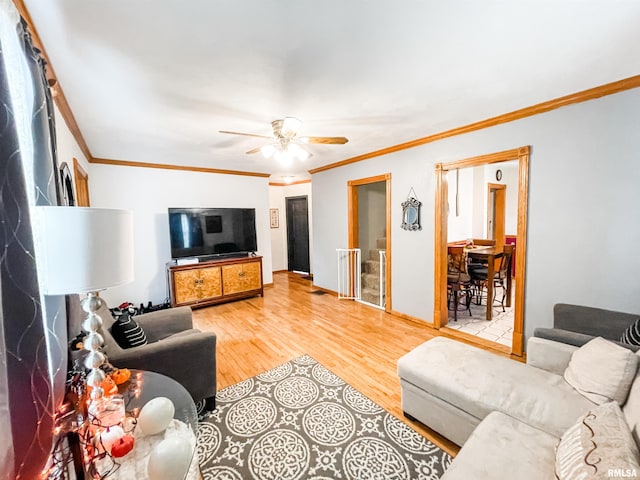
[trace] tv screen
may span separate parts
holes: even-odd
[[[171,255],[173,259],[188,257],[194,257],[220,255],[227,255],[253,252],[257,251],[257,242],[255,220],[255,209],[249,208],[168,208],[171,250]]]

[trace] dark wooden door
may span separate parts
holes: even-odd
[[[293,271],[310,272],[309,245],[309,232],[308,209],[307,196],[291,197],[286,199],[287,237],[288,259],[288,270]]]

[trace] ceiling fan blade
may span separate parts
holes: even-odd
[[[248,136],[252,137],[263,138],[272,140],[274,138],[271,136],[267,136],[255,134],[246,133],[230,131],[219,131],[219,133],[237,135]]]
[[[245,153],[247,154],[252,154],[260,152],[262,147],[257,147],[255,148],[250,150]]]
[[[304,137],[300,137],[297,139],[301,142],[305,143],[326,144],[344,144],[348,142],[348,139],[345,137],[314,137],[306,136]]]

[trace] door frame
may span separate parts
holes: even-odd
[[[530,146],[524,146],[519,148],[489,154],[446,163],[439,163],[435,165],[436,180],[434,257],[435,261],[434,276],[434,327],[438,329],[445,327],[448,319],[447,298],[447,247],[448,187],[446,177],[448,171],[463,168],[514,160],[518,160],[519,170],[518,181],[517,240],[516,259],[516,284],[514,316],[514,328],[510,353],[517,356],[522,356],[524,352],[524,314],[527,232],[528,188],[529,162]],[[500,345],[493,347],[501,351]],[[466,338],[473,341],[476,337]]]
[[[309,265],[307,273],[311,274],[311,251],[310,242],[311,240],[309,224],[309,204],[308,195],[293,195],[295,196],[286,197],[284,198],[285,202],[285,210],[286,228],[287,264],[287,271],[294,271],[290,270],[291,256],[291,251],[289,241],[289,231],[290,227],[289,222],[289,200],[292,200],[304,198],[306,200],[307,226],[307,247],[308,265]]]
[[[386,228],[386,261],[385,284],[386,282],[385,295],[386,299],[385,312],[392,312],[391,283],[391,267],[392,263],[391,252],[391,173],[387,173],[380,175],[354,180],[347,181],[348,198],[348,248],[357,248],[359,240],[358,215],[358,187],[363,185],[382,182],[385,182],[386,190],[386,218],[385,222]]]
[[[505,223],[506,193],[507,185],[503,184],[487,183],[487,238],[489,238],[489,224],[490,220],[488,212],[493,211],[493,228],[492,237],[496,242],[496,247],[504,247]],[[493,191],[495,195],[495,201],[493,205],[491,205],[491,194]]]
[[[74,166],[74,175],[76,191],[76,205],[79,206],[89,207],[90,205],[89,189],[88,184],[88,176],[87,172],[83,169],[78,160],[74,156],[73,160]]]

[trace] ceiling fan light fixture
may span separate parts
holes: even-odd
[[[293,160],[293,157],[290,151],[286,149],[277,149],[274,154],[274,158],[280,163],[285,166],[287,166],[291,164]]]
[[[265,145],[260,148],[260,151],[264,157],[264,158],[268,158],[275,153],[275,149],[276,150],[274,146],[269,144],[270,145]]]
[[[310,155],[309,152],[308,152],[299,146],[295,144],[291,144],[288,146],[288,150],[292,156],[294,156],[299,159],[299,160],[304,161],[308,159]]]
[[[284,117],[281,130],[281,135],[287,138],[292,138],[296,135],[302,124],[300,120],[294,117]]]

